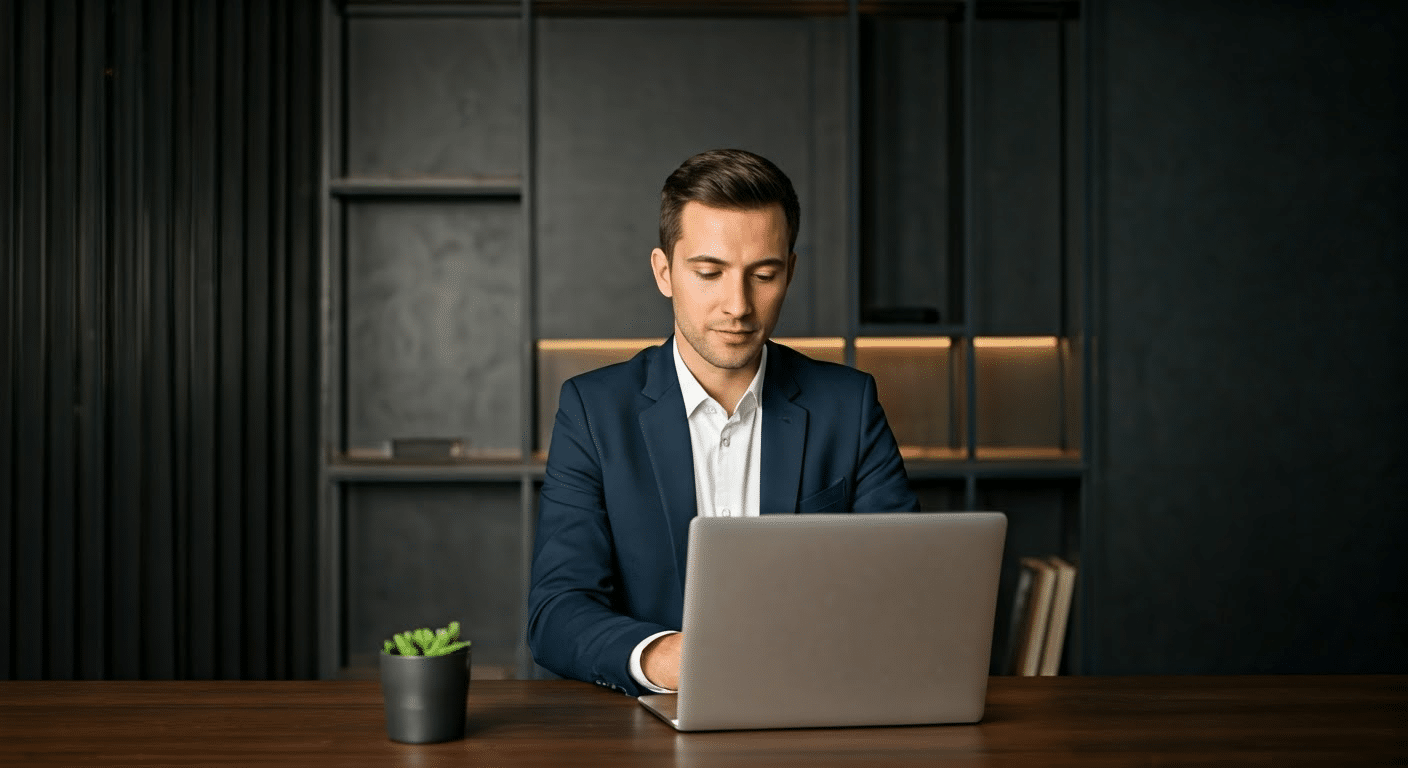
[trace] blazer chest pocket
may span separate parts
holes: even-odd
[[[845,477],[829,487],[800,501],[798,505],[798,512],[804,514],[839,513],[849,511],[846,505],[848,497],[848,483]]]

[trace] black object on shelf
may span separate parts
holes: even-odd
[[[397,438],[392,440],[392,458],[403,459],[442,461],[460,458],[464,452],[463,440],[451,438]]]
[[[941,314],[938,308],[931,307],[876,307],[865,309],[862,314],[862,322],[866,323],[889,324],[938,324],[941,320]]]

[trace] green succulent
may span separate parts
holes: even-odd
[[[406,656],[439,656],[446,655],[470,646],[470,641],[459,641],[460,624],[452,620],[447,627],[433,631],[427,628],[414,629],[394,635],[392,639],[384,641],[383,653]]]

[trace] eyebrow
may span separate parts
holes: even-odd
[[[728,266],[729,264],[723,259],[705,254],[688,257],[685,261],[688,263],[697,263],[711,264],[721,266]],[[771,267],[782,267],[786,265],[786,261],[779,257],[768,257],[746,265],[746,268]]]

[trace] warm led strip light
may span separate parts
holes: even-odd
[[[919,348],[934,349],[945,349],[951,346],[951,339],[947,337],[859,337],[855,339],[856,349],[867,349],[871,348],[884,349],[915,349]]]
[[[1058,339],[1054,336],[1047,337],[976,337],[973,341],[975,348],[1016,348],[1039,349],[1055,349],[1058,344]]]
[[[773,338],[774,342],[796,349],[829,350],[844,350],[844,339],[839,337],[795,337],[793,338]]]
[[[663,339],[544,339],[537,342],[538,350],[543,351],[593,351],[597,352],[618,351],[636,351],[662,343]]]

